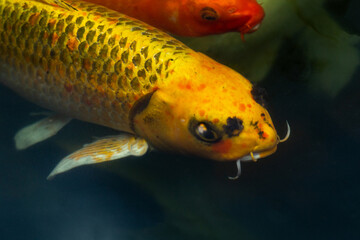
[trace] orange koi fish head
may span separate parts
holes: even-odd
[[[248,80],[232,70],[199,53],[193,53],[194,57],[188,63],[176,67],[166,83],[158,89],[142,98],[134,107],[135,111],[130,115],[134,131],[149,142],[149,144],[159,149],[193,155],[220,161],[242,160],[240,161],[255,160],[267,156],[275,152],[279,140],[268,111],[261,104],[261,97]]]
[[[203,32],[204,34],[215,33],[223,33],[231,31],[235,32],[239,32],[243,34],[254,32],[259,28],[260,24],[264,17],[264,9],[258,4],[256,0],[230,0],[226,1],[222,0],[216,0],[212,1],[204,0],[198,0],[196,1],[189,1],[187,6],[189,14],[191,14],[194,22],[193,25],[194,30],[197,26],[197,32]]]

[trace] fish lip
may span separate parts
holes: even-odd
[[[248,161],[257,161],[258,159],[266,157],[274,153],[277,149],[277,144],[275,144],[275,145],[269,148],[261,150],[262,151],[254,151],[238,159],[236,160],[239,160],[243,162]],[[252,155],[250,154],[252,153]]]
[[[238,162],[243,161],[257,161],[258,159],[266,157],[274,153],[277,149],[277,145],[280,143],[287,141],[290,136],[291,131],[289,123],[286,120],[287,128],[287,132],[285,137],[281,139],[277,134],[277,140],[274,144],[274,145],[268,148],[263,149],[256,151],[252,151],[248,154],[243,156],[242,157],[237,159]],[[256,146],[254,149],[255,149],[258,147]]]
[[[259,23],[257,24],[247,31],[247,33],[252,33],[256,31],[260,28],[261,24],[262,23]]]
[[[249,25],[251,24],[246,24],[238,29],[237,31],[244,34],[247,34],[255,32],[260,28],[261,24],[262,23],[259,23],[254,26]]]

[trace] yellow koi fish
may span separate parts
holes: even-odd
[[[131,155],[139,156],[146,153],[149,145],[161,150],[177,152],[222,161],[237,161],[240,174],[240,161],[255,160],[269,155],[275,152],[279,139],[269,114],[257,100],[261,99],[249,81],[238,73],[198,52],[192,50],[168,35],[142,22],[97,5],[80,1],[60,0],[0,0],[0,82],[32,102],[57,113],[19,131],[14,138],[18,149],[23,149],[47,138],[53,135],[73,118],[109,127],[124,132],[118,136],[106,137],[84,147],[61,161],[52,172],[49,177],[81,165],[113,160]]]

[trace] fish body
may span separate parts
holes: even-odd
[[[229,32],[234,32],[248,33],[257,30],[264,17],[264,10],[255,0],[164,0],[85,0],[87,1],[103,5],[109,8],[120,12],[141,20],[154,26],[174,34],[184,36],[203,36],[213,34],[219,34]]]
[[[2,21],[1,60],[0,71],[2,82],[26,98],[42,106],[63,114],[123,131],[132,132],[129,126],[129,113],[134,102],[142,96],[152,91],[164,82],[171,69],[168,65],[170,59],[175,59],[186,56],[189,51],[184,45],[154,28],[120,14],[109,11],[103,7],[76,1],[60,1],[60,3],[68,3],[72,8],[68,9],[57,5],[59,1],[46,1],[54,4],[45,4],[41,1],[13,1],[1,1],[1,17]],[[176,48],[182,51],[175,52]]]
[[[275,151],[278,141],[277,134],[268,112],[257,100],[256,93],[251,83],[240,74],[200,53],[193,51],[165,33],[139,21],[97,5],[80,1],[44,1],[0,0],[0,82],[4,84],[25,98],[43,107],[66,116],[109,127],[143,139],[146,143],[159,149],[193,155],[221,161],[237,160],[251,155],[252,159],[267,156]],[[108,141],[124,143],[124,138]],[[34,125],[31,129],[38,129],[39,125]],[[61,125],[69,121],[65,119]]]

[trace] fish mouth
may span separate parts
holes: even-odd
[[[259,28],[261,24],[260,23],[258,24],[253,27],[249,26],[251,25],[246,24],[242,27],[238,29],[238,32],[242,33],[241,34],[241,38],[244,42],[245,40],[245,39],[244,35],[247,34],[255,32]]]
[[[256,162],[258,159],[266,157],[274,153],[277,149],[277,142],[275,145],[270,148],[264,149],[266,150],[256,151],[250,152],[250,153],[238,159],[238,161],[252,161]]]
[[[262,23],[259,23],[254,26],[253,26],[248,23],[244,24],[242,27],[238,28],[238,30],[237,31],[243,34],[245,34],[252,33],[256,31],[260,28],[261,24]]]
[[[281,139],[279,136],[277,136],[277,140],[275,144],[272,147],[264,149],[260,151],[253,151],[246,155],[238,159],[236,162],[237,167],[238,171],[236,176],[234,177],[227,177],[232,180],[238,179],[241,174],[241,162],[244,161],[252,161],[256,162],[258,159],[263,158],[272,154],[277,150],[277,145],[280,143],[287,141],[290,136],[291,130],[289,125],[287,121],[286,122],[287,128],[287,132],[285,137]]]
[[[247,32],[247,33],[251,33],[256,31],[260,28],[261,24],[262,23],[259,23],[249,29]]]
[[[246,155],[238,159],[237,162],[244,161],[252,161],[256,162],[258,159],[266,157],[274,153],[277,149],[277,145],[280,143],[287,141],[290,136],[291,131],[289,123],[286,121],[287,128],[287,132],[285,137],[282,139],[278,136],[277,135],[277,140],[275,144],[272,147],[268,148],[258,151],[253,151]]]

